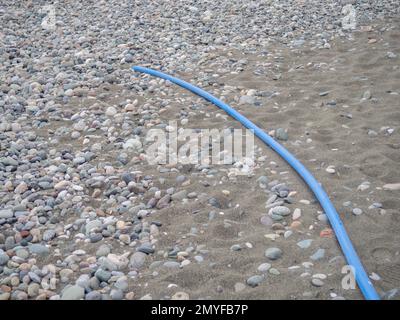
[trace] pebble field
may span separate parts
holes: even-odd
[[[326,189],[342,220],[378,293],[385,299],[400,299],[400,21],[398,1],[316,0],[287,0],[141,1],[137,0],[83,1],[21,1],[1,0],[0,5],[0,300],[242,299],[363,299],[359,289],[343,287],[345,260],[325,214],[305,184],[282,159],[255,138],[255,161],[234,160],[226,165],[148,164],[143,153],[151,143],[145,134],[152,129],[179,133],[181,129],[237,129],[242,127],[213,105],[171,83],[131,71],[133,64],[153,68],[181,78],[204,89],[232,106],[270,134],[305,164]],[[349,30],[343,27],[343,9],[346,5],[354,8],[357,25]]]

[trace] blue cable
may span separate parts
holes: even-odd
[[[380,298],[369,278],[357,254],[338,214],[325,191],[319,183],[306,168],[306,167],[281,145],[270,136],[248,119],[231,107],[207,92],[182,80],[155,70],[138,66],[131,67],[134,71],[144,73],[164,79],[176,84],[200,96],[219,107],[232,117],[237,120],[247,128],[253,130],[255,135],[282,157],[303,179],[315,195],[328,218],[349,265],[353,267],[357,283],[362,293],[367,300],[379,300]]]

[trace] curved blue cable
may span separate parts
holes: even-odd
[[[353,267],[356,280],[361,291],[365,298],[369,300],[379,300],[380,298],[370,280],[357,254],[338,214],[325,191],[319,183],[306,168],[306,167],[281,145],[252,122],[231,107],[207,92],[182,80],[155,70],[138,66],[131,67],[134,71],[144,73],[164,79],[176,84],[200,96],[219,107],[229,115],[243,124],[246,128],[254,130],[254,134],[283,158],[304,180],[313,192],[327,216],[349,265]]]

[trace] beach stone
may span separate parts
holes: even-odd
[[[50,229],[49,229],[44,232],[42,237],[45,242],[46,240],[46,242],[51,240],[56,237],[56,232],[54,230]]]
[[[50,251],[49,248],[43,245],[39,244],[32,244],[28,246],[29,252],[34,254],[43,255],[49,254]]]
[[[106,282],[112,277],[111,272],[105,270],[99,269],[95,272],[95,276],[102,282]]]
[[[245,96],[241,96],[239,100],[239,105],[249,104],[251,105],[255,104],[256,100],[257,99],[253,96],[247,95],[243,95]]]
[[[142,252],[138,252],[140,251],[133,253],[130,259],[129,266],[130,269],[134,269],[137,270],[141,268],[144,264],[146,259],[147,254]]]
[[[271,268],[267,271],[271,274],[274,275],[280,275],[279,269],[278,271],[276,268]]]
[[[0,266],[2,266],[6,264],[9,260],[10,259],[8,255],[5,253],[1,253],[0,251]]]
[[[110,293],[110,296],[112,300],[122,300],[124,296],[123,291],[119,289],[112,289]]]
[[[11,218],[14,216],[13,210],[11,209],[3,209],[1,210],[0,211],[0,219],[2,218],[6,219]]]
[[[155,251],[150,243],[143,243],[145,244],[141,244],[137,249],[137,251],[142,252],[146,254],[151,254],[155,252],[153,251]]]
[[[292,218],[292,220],[298,220],[301,216],[301,209],[297,208],[293,211]]]
[[[110,245],[103,244],[105,245],[102,245],[97,249],[96,254],[97,257],[107,256],[111,251],[111,250],[109,246]]]
[[[96,219],[94,220],[92,220],[86,223],[85,230],[86,234],[88,235],[92,230],[101,228],[102,226],[102,222],[100,220]]]
[[[95,234],[91,234],[89,237],[91,243],[95,243],[101,241],[103,239],[103,235],[100,233],[94,233]]]
[[[105,113],[106,115],[112,117],[110,116],[114,116],[118,113],[117,112],[116,108],[115,108],[111,106],[107,108]]]
[[[246,281],[246,283],[251,287],[257,287],[264,279],[264,277],[260,275],[256,275],[249,277]]]
[[[86,274],[82,274],[84,275],[80,275],[78,279],[75,281],[76,285],[81,286],[83,288],[89,288],[90,282],[90,276]]]
[[[269,212],[272,216],[273,214],[275,215],[286,216],[290,215],[290,209],[284,206],[278,206],[271,208]]]
[[[128,139],[123,145],[123,149],[129,149],[134,151],[138,151],[142,148],[142,144],[139,138],[134,138],[136,139]]]
[[[313,278],[311,281],[312,285],[316,287],[321,287],[325,284],[324,283],[321,279],[317,278]]]
[[[27,289],[28,296],[32,298],[37,296],[39,295],[40,285],[37,283],[30,283]]]
[[[325,253],[325,249],[319,248],[314,254],[310,256],[310,259],[314,261],[320,260],[320,259],[324,258]]]
[[[309,247],[310,247],[310,244],[311,246],[313,240],[311,239],[306,239],[301,241],[300,240],[297,244],[297,246],[298,246],[303,249],[305,249]]]
[[[259,265],[257,269],[259,271],[264,273],[268,271],[271,267],[271,264],[267,263],[263,263]]]
[[[270,247],[272,248],[268,248],[265,252],[265,256],[271,260],[275,260],[279,259],[282,255],[282,253],[281,249],[274,247]]]
[[[61,297],[61,300],[79,300],[84,298],[84,289],[81,287],[77,285],[72,285],[74,286],[70,286],[65,289],[64,290]]]
[[[237,244],[233,245],[232,245],[230,249],[232,251],[240,251],[242,249],[241,245]]]
[[[128,288],[128,282],[127,277],[120,277],[114,284],[114,285],[116,288],[125,292]]]
[[[22,259],[24,259],[24,260],[28,258],[29,256],[29,252],[25,249],[21,249],[23,248],[16,250],[16,255]]]
[[[386,190],[391,191],[395,191],[400,190],[400,183],[390,183],[392,184],[387,184],[383,185],[383,189]]]
[[[162,209],[168,207],[169,204],[171,200],[171,196],[168,194],[164,196],[157,202],[156,208],[157,206],[157,209]]]
[[[263,215],[260,220],[263,225],[268,226],[272,226],[274,222],[273,223],[273,219],[267,215]]]
[[[187,191],[186,190],[182,190],[178,192],[173,194],[171,197],[172,200],[175,201],[179,201],[185,199],[187,195]]]
[[[275,130],[275,138],[279,140],[286,141],[288,140],[288,134],[283,128],[279,128]]]
[[[352,211],[353,214],[356,215],[361,215],[363,213],[362,209],[358,208],[354,208]]]

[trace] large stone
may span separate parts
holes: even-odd
[[[4,209],[0,210],[0,219],[3,218],[5,219],[12,218],[14,214],[12,209]]]
[[[84,288],[78,285],[74,285],[72,286],[66,287],[63,292],[61,298],[61,300],[79,300],[84,298]]]

